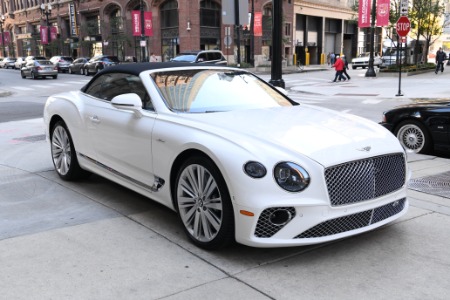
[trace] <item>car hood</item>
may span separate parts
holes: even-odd
[[[226,138],[235,143],[239,143],[252,152],[263,147],[277,151],[284,150],[288,156],[295,155],[304,155],[325,166],[335,165],[346,161],[353,160],[395,152],[404,152],[398,141],[390,132],[378,124],[367,119],[322,108],[306,105],[299,106],[275,108],[260,110],[246,110],[220,113],[198,114],[189,114],[184,116],[202,124],[193,125]]]

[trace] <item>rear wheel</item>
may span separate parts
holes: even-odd
[[[57,75],[53,75],[53,77],[52,75],[53,79],[57,79]]]
[[[413,120],[407,120],[399,124],[395,130],[395,134],[403,147],[408,151],[416,153],[427,153],[430,151],[432,144],[431,137],[427,129],[420,122]]]
[[[223,178],[219,170],[211,160],[204,157],[198,156],[190,158],[184,162],[179,170],[174,187],[174,191],[175,201],[179,217],[187,235],[197,246],[207,249],[217,249],[222,248],[230,244],[234,241],[234,216],[231,201],[227,187]]]
[[[72,180],[82,178],[88,176],[90,173],[82,169],[81,168],[78,163],[74,146],[71,136],[67,127],[63,121],[59,121],[52,127],[50,139],[51,143],[51,151],[52,159],[55,169],[57,173],[62,179],[67,180]]]
[[[80,74],[83,75],[84,75],[84,69],[82,68],[80,68]]]
[[[24,80],[26,77],[26,76],[22,70],[21,72],[21,76]]]
[[[84,75],[89,76],[89,71],[87,67],[85,70],[84,68]]]
[[[68,71],[69,74],[73,74],[73,72],[71,68],[69,68]]]

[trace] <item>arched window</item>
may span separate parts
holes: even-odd
[[[215,2],[211,0],[205,0],[200,2],[200,26],[215,27],[220,27],[220,17],[221,9],[219,5]]]
[[[204,0],[200,2],[200,49],[205,50],[216,49],[220,49],[221,38],[221,32],[220,28],[221,24],[221,7],[219,3],[213,0]]]
[[[165,28],[178,27],[178,2],[174,0],[169,0],[162,5],[160,9],[161,15],[161,28]]]
[[[175,0],[168,0],[160,6],[161,33],[162,37],[162,57],[163,61],[167,61],[176,56],[177,53],[179,53],[179,32],[178,25],[179,27],[178,12],[178,2]]]
[[[112,11],[109,16],[110,20],[111,32],[113,34],[123,31],[123,23],[121,14],[121,10],[117,8]]]

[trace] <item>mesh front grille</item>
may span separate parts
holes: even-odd
[[[259,217],[255,231],[255,236],[261,238],[267,238],[271,237],[284,227],[295,215],[295,208],[291,207],[276,207],[274,208],[269,208],[264,210]],[[290,213],[291,217],[285,224],[278,225],[273,223],[270,218],[274,212],[279,210],[285,210]]]
[[[331,204],[333,206],[338,206],[360,202],[379,197],[400,189],[405,184],[406,169],[405,160],[402,153],[390,155],[382,156],[350,162],[325,169],[325,177]]]
[[[406,198],[404,198],[374,209],[325,221],[307,230],[295,237],[296,238],[315,238],[328,236],[361,228],[371,225],[386,219],[399,213],[404,209]]]

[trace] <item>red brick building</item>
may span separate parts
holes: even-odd
[[[89,57],[100,53],[119,56],[120,61],[135,58],[139,61],[147,59],[152,51],[160,60],[165,61],[184,50],[219,49],[225,54],[231,64],[236,62],[237,53],[235,25],[223,24],[222,1],[211,0],[61,0],[50,2],[46,0],[1,0],[0,12],[6,18],[2,23],[3,36],[1,48],[7,56],[44,55],[48,57],[55,55],[66,55],[76,57],[84,56]],[[267,64],[271,57],[272,0],[248,0],[248,12],[262,13],[262,36],[255,36],[252,43],[251,27],[244,27],[250,21],[244,21],[240,33],[241,63],[250,62],[253,57],[257,65]],[[294,13],[293,0],[279,0],[283,2],[283,51],[285,59],[292,61],[292,32]],[[145,37],[143,44],[140,36],[133,36],[132,11],[140,11],[141,7],[152,14],[152,36]],[[45,30],[52,39],[47,45],[43,40],[41,30]],[[226,38],[226,27],[230,27],[230,38]],[[232,43],[228,49],[227,41]],[[45,29],[48,24],[51,29]]]

